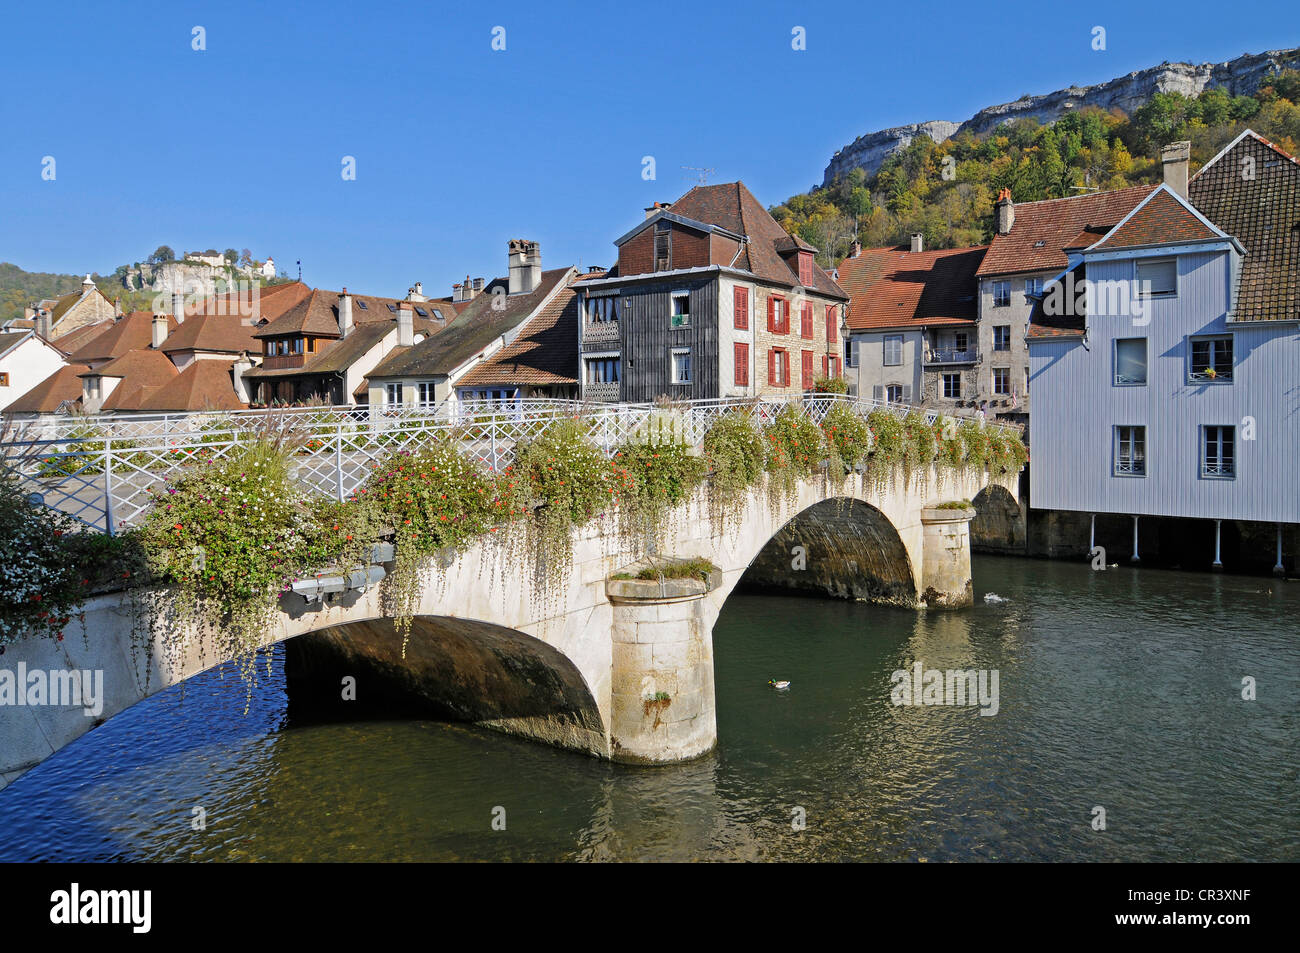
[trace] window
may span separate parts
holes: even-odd
[[[428,318],[428,313],[422,308],[417,306],[414,309],[418,316],[422,318]]]
[[[968,336],[966,332],[956,332],[954,335],[954,349],[959,352],[964,352],[968,350]]]
[[[620,379],[620,358],[615,356],[604,356],[606,357],[590,358],[586,361],[587,371],[586,381],[590,384],[601,383],[617,383]]]
[[[903,385],[896,384],[886,385],[885,392],[885,399],[890,403],[901,403],[905,402],[905,389]]]
[[[799,251],[798,256],[799,280],[801,285],[807,286],[812,284],[813,279],[812,274],[812,256],[810,252]]]
[[[993,306],[998,307],[1009,306],[1011,299],[1011,282],[1007,280],[992,281]]]
[[[1203,430],[1204,438],[1201,474],[1203,477],[1229,479],[1235,478],[1235,454],[1234,450],[1235,430],[1234,426],[1204,426]]]
[[[813,328],[813,305],[809,302],[805,302],[800,304],[800,337],[806,340],[810,340],[814,337]]]
[[[733,292],[733,323],[735,329],[747,330],[749,326],[749,289],[744,287],[734,287]]]
[[[671,296],[670,317],[670,327],[675,328],[690,326],[690,313],[689,292],[673,292]]]
[[[814,382],[814,352],[810,350],[801,350],[801,385],[803,390],[811,390]]]
[[[1172,259],[1162,259],[1158,260],[1139,260],[1136,264],[1136,273],[1139,286],[1139,295],[1143,297],[1165,295],[1174,295],[1176,291],[1176,261]]]
[[[304,338],[297,338],[292,341],[292,353],[296,355],[300,355],[304,353]]]
[[[368,305],[366,301],[361,299],[356,299],[356,302],[360,310],[368,310]]]
[[[691,382],[691,354],[689,348],[673,348],[671,354],[672,384],[687,384]]]
[[[829,304],[826,308],[826,337],[828,344],[833,344],[838,342],[838,330],[837,311],[836,307]]]
[[[773,333],[784,334],[789,333],[789,321],[788,304],[784,298],[773,295],[768,298],[768,330]]]
[[[1133,338],[1115,340],[1114,371],[1114,384],[1122,386],[1147,384],[1147,342],[1145,338]]]
[[[391,313],[396,314],[398,309],[397,309],[396,305],[392,303],[388,303],[387,306],[388,309]]]
[[[860,360],[860,338],[851,337],[845,342],[846,354],[846,362],[849,367],[858,367]]]
[[[942,380],[943,397],[946,399],[961,399],[961,375],[958,373],[943,373]]]
[[[1033,278],[1026,278],[1024,282],[1024,289],[1026,296],[1041,296],[1043,287],[1043,280],[1040,276]]]
[[[1030,376],[1030,371],[1027,366],[1024,370],[1024,392],[1027,396],[1029,392]]]
[[[993,335],[993,347],[994,351],[1010,351],[1010,325],[1001,325],[992,327]]]
[[[823,355],[823,366],[822,368],[823,376],[829,378],[837,378],[842,376],[841,358],[837,355],[828,355]]]
[[[1145,426],[1116,426],[1114,429],[1115,435],[1114,464],[1114,476],[1145,476]]]
[[[654,271],[665,271],[670,269],[671,251],[671,227],[669,223],[660,220],[656,225],[656,230],[654,238]]]
[[[281,355],[288,355],[289,351],[289,340],[282,340],[278,342],[278,353]]]
[[[618,321],[618,311],[617,306],[618,300],[617,296],[591,297],[587,302],[587,314],[589,323],[597,324]]]
[[[1233,343],[1232,336],[1190,337],[1190,356],[1189,381],[1203,383],[1212,381],[1223,382],[1231,382],[1233,378]]]
[[[391,406],[400,405],[403,401],[403,386],[401,382],[389,382],[385,384],[385,404]]]
[[[734,343],[734,385],[744,387],[749,386],[749,345],[745,343]]]
[[[427,408],[433,407],[436,403],[435,390],[435,381],[418,381],[417,386],[418,402],[422,407]]]
[[[884,337],[883,362],[885,366],[902,365],[902,351],[903,335],[887,335]]]
[[[769,372],[768,379],[769,384],[773,386],[788,386],[790,370],[789,363],[789,355],[786,350],[774,348],[769,350],[768,365]]]
[[[1010,368],[993,368],[993,389],[995,394],[1004,395],[1010,395]]]
[[[433,309],[433,314],[435,318],[439,321],[443,321],[443,315],[440,309]]]
[[[9,373],[5,372],[0,372],[0,387],[6,387],[10,386]]]

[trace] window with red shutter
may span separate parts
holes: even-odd
[[[748,386],[749,382],[748,370],[749,358],[749,345],[744,343],[735,343],[734,348],[734,385],[739,386]]]
[[[769,349],[768,354],[768,384],[775,387],[777,383],[776,370],[776,363],[777,353],[776,349]]]
[[[814,379],[814,352],[810,350],[804,350],[801,352],[802,364],[802,388],[809,391],[812,388]]]
[[[812,284],[812,255],[808,252],[801,251],[798,253],[799,279],[801,284],[807,286]]]
[[[781,350],[781,366],[782,370],[781,379],[782,386],[786,387],[790,386],[790,357],[788,351]]]
[[[805,339],[811,339],[814,337],[813,326],[813,305],[809,302],[804,302],[801,307],[801,337]]]
[[[774,333],[777,331],[776,322],[776,298],[769,296],[768,300],[767,317],[767,328],[770,333]]]
[[[830,360],[829,356],[823,354],[822,361],[822,377],[830,377]]]
[[[827,342],[831,344],[837,343],[838,333],[838,326],[836,316],[836,307],[832,305],[828,305],[826,309],[826,330]]]
[[[743,330],[748,329],[748,313],[749,307],[748,288],[734,287],[734,328]]]

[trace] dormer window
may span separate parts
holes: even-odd
[[[812,264],[812,252],[802,251],[798,251],[798,268],[799,280],[801,284],[807,286],[812,284],[813,279]]]
[[[654,271],[666,271],[671,269],[671,225],[664,221],[658,221],[656,225],[654,240]]]

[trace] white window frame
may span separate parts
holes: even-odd
[[[1200,430],[1200,447],[1199,451],[1200,461],[1200,475],[1202,479],[1223,480],[1235,480],[1237,475],[1236,463],[1237,459],[1235,432],[1235,425],[1201,425]],[[1207,451],[1211,429],[1217,431],[1215,444],[1216,448],[1217,463],[1214,465],[1216,469],[1212,471]],[[1223,472],[1223,448],[1226,444],[1231,448],[1231,470]],[[1224,438],[1225,432],[1231,436],[1231,440],[1225,443]]]
[[[882,349],[882,358],[883,366],[901,366],[903,363],[903,355],[904,335],[899,334],[897,335],[889,334],[883,336]],[[891,342],[896,342],[898,348],[897,359],[892,361],[889,359],[890,347]]]
[[[1039,277],[1024,278],[1024,291],[1027,297],[1034,297],[1041,296],[1043,289],[1043,279]]]
[[[1235,376],[1235,356],[1236,352],[1234,335],[1227,333],[1225,334],[1201,335],[1189,336],[1187,340],[1187,352],[1188,368],[1187,379],[1189,384],[1232,384]],[[1195,345],[1199,342],[1204,342],[1212,345],[1212,356],[1218,351],[1213,345],[1227,342],[1230,358],[1226,374],[1216,371],[1214,378],[1204,373],[1204,367],[1195,362],[1194,355]]]
[[[995,325],[991,327],[992,335],[992,350],[996,352],[1011,351],[1011,327],[1008,323],[1007,325]],[[1004,346],[999,347],[999,332],[1004,332]]]
[[[992,302],[994,307],[1008,307],[1011,303],[1011,282],[1008,278],[1003,280],[995,280],[991,282]]]
[[[944,399],[953,400],[960,400],[962,396],[961,393],[961,376],[960,372],[945,372],[941,374],[941,385],[942,395]],[[950,393],[949,384],[950,380],[955,381],[955,393]]]
[[[1134,260],[1134,278],[1138,296],[1142,298],[1177,298],[1179,281],[1177,258],[1174,258],[1139,258]],[[1146,292],[1142,276],[1142,267],[1151,265],[1172,265],[1173,279],[1173,286],[1171,290]]]
[[[905,385],[899,384],[886,384],[884,390],[884,396],[887,403],[894,404],[904,403],[905,399]],[[897,398],[890,395],[896,390],[897,392]]]
[[[613,383],[622,383],[621,352],[602,352],[583,355],[584,367],[584,379],[586,384]],[[617,379],[613,381],[601,381],[593,380],[591,376],[593,364],[607,361],[614,361],[616,370]]]
[[[1129,338],[1114,338],[1112,352],[1112,382],[1114,386],[1147,386],[1149,378],[1149,345],[1147,337],[1133,337]],[[1122,380],[1119,373],[1119,363],[1118,358],[1121,343],[1136,342],[1141,342],[1143,351],[1143,377],[1140,381],[1132,380]]]
[[[404,399],[404,391],[403,382],[399,381],[395,382],[390,381],[385,383],[385,399],[384,403],[385,407],[398,407],[402,406]]]
[[[675,347],[670,349],[670,378],[672,384],[693,384],[691,360],[691,347]],[[683,355],[686,359],[686,378],[679,377],[677,359]]]
[[[421,408],[428,409],[437,405],[436,392],[436,382],[432,380],[422,380],[416,382],[416,391],[418,404]]]
[[[691,326],[690,300],[690,292],[683,290],[670,292],[670,308],[669,312],[670,322],[670,328],[674,329],[687,327]],[[676,301],[685,299],[685,310],[678,314],[674,313]],[[678,318],[683,319],[678,322]]]
[[[1011,396],[1011,379],[1010,372],[1011,368],[1009,367],[996,367],[991,369],[991,381],[993,393],[1000,396]],[[1005,390],[999,390],[997,382],[999,371],[1005,375]]]
[[[1113,475],[1119,477],[1134,477],[1143,478],[1147,475],[1146,452],[1146,425],[1115,425],[1113,429]],[[1128,452],[1128,464],[1121,463],[1126,443]]]

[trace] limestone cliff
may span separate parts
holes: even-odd
[[[1300,48],[1245,55],[1227,62],[1211,64],[1165,63],[1096,85],[1068,88],[986,108],[961,123],[939,120],[896,127],[865,134],[835,153],[824,173],[823,186],[856,167],[873,174],[888,156],[906,147],[920,134],[939,142],[968,131],[978,136],[1012,120],[1028,117],[1047,124],[1071,111],[1093,106],[1106,110],[1117,108],[1129,114],[1158,92],[1175,92],[1192,97],[1209,88],[1221,87],[1232,96],[1253,94],[1267,77],[1285,69],[1300,68]]]

